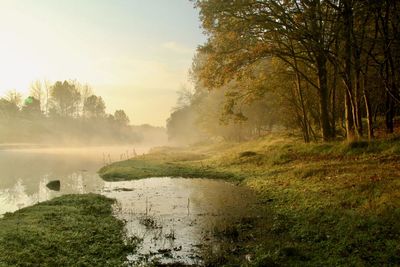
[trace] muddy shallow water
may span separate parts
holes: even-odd
[[[115,215],[126,221],[126,231],[128,236],[138,238],[140,242],[137,251],[129,256],[129,261],[134,264],[139,262],[144,263],[158,259],[164,263],[179,263],[202,265],[202,253],[206,250],[218,250],[221,242],[217,237],[217,233],[223,230],[233,222],[253,215],[252,208],[255,202],[252,192],[248,189],[236,186],[223,181],[204,179],[162,178],[151,178],[133,181],[119,182],[104,182],[97,174],[97,170],[109,161],[118,160],[127,156],[132,157],[134,153],[132,147],[91,147],[93,148],[55,149],[44,148],[10,149],[0,149],[0,216],[7,212],[12,212],[18,209],[65,194],[74,193],[86,193],[90,192],[99,193],[117,199],[115,207]],[[50,180],[60,180],[61,186],[60,191],[53,191],[45,186]],[[135,147],[135,151],[139,154],[146,152],[148,148]]]
[[[217,237],[217,233],[230,226],[232,222],[237,221],[244,217],[252,216],[255,200],[253,194],[250,190],[221,181],[206,179],[163,178],[150,178],[136,181],[118,182],[106,182],[102,193],[119,201],[116,210],[116,215],[126,221],[126,225],[128,236],[134,236],[140,238],[141,242],[137,252],[129,257],[131,262],[142,262],[146,260],[158,259],[163,263],[181,262],[187,264],[201,264],[202,260],[201,254],[206,249],[217,250],[220,242]]]

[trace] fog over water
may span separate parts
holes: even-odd
[[[134,153],[139,154],[145,153],[149,150],[149,146],[124,146],[102,147],[80,147],[72,148],[58,147],[56,148],[31,146],[27,148],[3,145],[0,151],[0,214],[14,211],[20,208],[64,194],[75,193],[99,192],[104,184],[103,180],[98,176],[97,171],[103,166],[111,162],[133,157]],[[61,184],[61,191],[53,191],[47,188],[46,185],[51,180],[60,180]]]
[[[99,193],[117,200],[114,210],[116,216],[126,222],[127,235],[138,237],[141,241],[137,253],[132,254],[127,258],[132,264],[148,259],[162,258],[165,263],[179,262],[187,264],[198,264],[202,262],[201,252],[206,248],[217,249],[220,243],[215,235],[216,229],[225,229],[227,224],[253,214],[251,207],[255,203],[253,194],[249,189],[235,186],[223,181],[208,179],[154,178],[121,182],[105,182],[98,176],[97,171],[104,165],[148,152],[150,146],[78,147],[43,147],[32,145],[3,145],[0,151],[0,218],[5,213],[14,211],[65,194],[76,193],[80,194],[92,192]],[[52,191],[45,185],[54,180],[60,180],[61,187],[59,191]],[[170,256],[165,257],[166,253]]]

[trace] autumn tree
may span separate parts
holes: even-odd
[[[315,0],[311,1],[233,1],[200,0],[195,3],[200,10],[201,23],[209,36],[208,42],[199,49],[206,55],[205,64],[199,70],[199,76],[206,86],[212,88],[219,87],[233,80],[241,81],[244,77],[249,78],[258,66],[273,56],[278,57],[294,70],[300,78],[308,83],[317,91],[319,107],[319,122],[323,139],[328,141],[334,137],[334,126],[330,120],[328,77],[328,55],[333,43],[331,16],[331,7],[324,1]],[[297,63],[302,62],[302,69]]]

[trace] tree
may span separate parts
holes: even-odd
[[[14,89],[15,90],[11,90],[6,93],[5,98],[6,100],[19,108],[21,106],[22,100],[22,94],[18,92]]]
[[[4,98],[1,98],[0,101],[0,119],[10,119],[15,117],[19,110],[18,106],[14,103]]]
[[[77,110],[79,107],[80,98],[80,94],[75,85],[66,81],[62,82],[58,80],[51,88],[51,97],[53,108],[57,114],[63,117],[76,117]]]
[[[88,97],[85,100],[83,107],[83,112],[85,117],[90,118],[104,118],[106,114],[105,111],[106,106],[101,96],[92,95]]]
[[[32,97],[40,102],[41,106],[40,108],[41,110],[45,110],[46,108],[45,109],[46,94],[45,89],[40,80],[35,80],[37,81],[32,82],[30,86],[30,91],[31,97]],[[25,101],[26,103],[26,100]]]
[[[26,114],[28,116],[34,117],[35,116],[40,116],[42,113],[41,109],[41,105],[40,100],[39,100],[32,96],[30,96],[25,99],[24,104],[22,108],[22,112]]]
[[[170,115],[170,116],[167,120],[167,131],[168,139],[171,141],[183,144],[189,144],[194,142],[199,141],[199,137],[200,137],[198,129],[196,126],[196,119],[197,115],[193,108],[189,106],[184,106],[174,110]]]
[[[117,125],[123,126],[127,126],[129,123],[129,118],[126,114],[124,110],[116,110],[114,114],[114,120],[119,124]]]
[[[206,55],[205,63],[198,70],[200,79],[210,88],[219,87],[233,80],[241,81],[244,77],[250,77],[256,68],[272,56],[280,58],[317,91],[319,107],[319,121],[323,139],[328,140],[333,138],[334,134],[333,126],[330,121],[328,77],[328,57],[333,38],[331,18],[332,8],[324,1],[315,0],[309,1],[235,1],[199,0],[195,4],[199,9],[203,27],[209,35],[208,42],[199,49]],[[301,61],[304,67],[300,68],[296,62]]]

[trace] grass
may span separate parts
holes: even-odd
[[[209,265],[279,266],[400,266],[400,139],[377,140],[371,143],[365,142],[346,143],[338,142],[305,144],[293,138],[280,138],[272,136],[248,142],[194,146],[187,148],[160,148],[147,155],[122,162],[115,163],[100,170],[100,175],[107,180],[125,180],[156,176],[200,177],[226,179],[253,188],[258,196],[260,205],[260,218],[254,223],[254,227],[244,229],[233,222],[232,229],[241,229],[231,242],[226,242],[227,247],[217,253],[211,251],[207,258]],[[231,244],[240,244],[238,249]],[[221,233],[229,233],[233,231],[221,231]]]
[[[138,158],[131,159],[106,166],[100,169],[99,173],[102,178],[107,181],[118,181],[139,179],[151,177],[162,177],[166,176],[173,177],[183,177],[188,178],[195,177],[212,178],[232,180],[236,180],[238,181],[242,179],[239,175],[225,170],[217,170],[210,166],[202,164],[203,155],[199,155],[198,157],[193,157],[193,155],[183,152],[180,154],[175,152],[169,155],[167,152],[159,151],[159,152],[147,155],[143,155]]]
[[[0,221],[0,266],[124,266],[128,252],[133,252],[136,243],[124,240],[123,222],[116,219],[112,214],[112,206],[114,200],[95,194],[87,194],[85,195],[67,195],[7,214]]]

